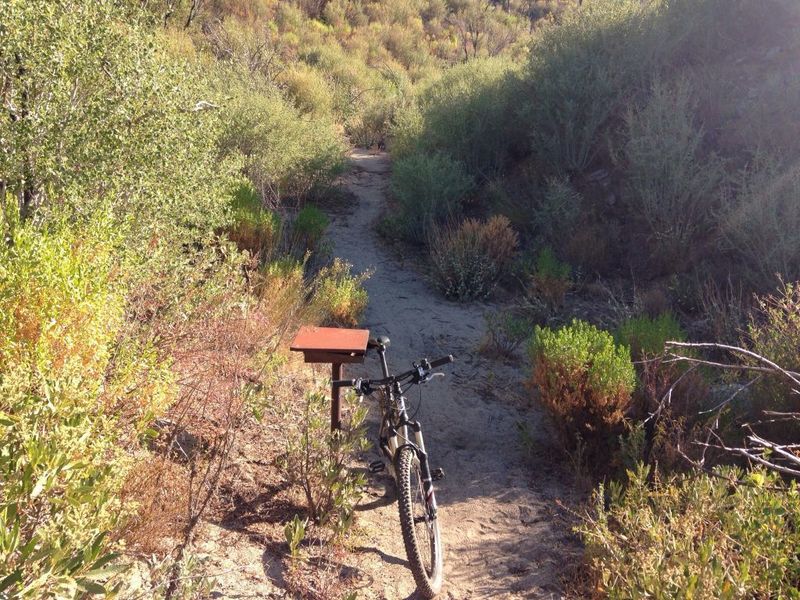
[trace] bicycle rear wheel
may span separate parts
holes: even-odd
[[[397,475],[400,521],[406,552],[418,591],[423,598],[434,598],[441,589],[443,581],[443,550],[439,532],[438,519],[430,517],[422,481],[422,476],[417,452],[411,447],[406,446],[399,449],[397,461]]]

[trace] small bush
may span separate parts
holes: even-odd
[[[344,404],[348,417],[341,430],[330,431],[329,400],[325,394],[309,393],[306,397],[305,411],[295,431],[288,432],[286,450],[282,463],[286,475],[290,482],[300,487],[304,493],[309,517],[317,524],[330,528],[337,535],[344,534],[353,524],[354,511],[366,482],[362,474],[357,474],[349,469],[349,464],[357,452],[366,450],[369,445],[365,437],[366,407],[358,402],[353,393],[346,396]]]
[[[253,255],[262,257],[269,256],[275,249],[280,239],[281,229],[281,221],[277,214],[264,208],[255,190],[247,183],[243,183],[237,188],[232,204],[233,222],[228,231],[229,238],[236,243],[240,250],[247,250]]]
[[[412,240],[424,241],[432,225],[443,223],[447,219],[456,217],[460,214],[462,202],[473,187],[473,182],[460,163],[442,154],[427,155],[421,154],[414,154],[394,162],[391,186],[392,192],[399,202],[406,236]]]
[[[504,311],[487,314],[485,318],[486,326],[486,332],[479,349],[486,355],[513,358],[517,350],[530,335],[532,328],[532,323],[528,319],[509,312]]]
[[[582,441],[590,453],[597,453],[604,449],[621,426],[625,412],[629,407],[636,382],[636,377],[628,347],[616,344],[610,334],[582,321],[575,320],[569,325],[557,330],[536,326],[529,347],[532,369],[531,383],[538,388],[540,401],[552,418],[566,447],[573,448]]]
[[[653,84],[650,98],[644,106],[630,109],[626,116],[626,139],[622,153],[626,169],[626,203],[632,215],[641,220],[648,229],[652,252],[666,272],[679,272],[686,269],[696,241],[708,234],[715,208],[715,190],[721,179],[722,173],[719,161],[713,157],[703,157],[700,150],[704,135],[702,130],[694,125],[692,91],[687,83],[680,81],[672,86],[657,82]]]
[[[312,302],[312,309],[318,313],[320,319],[323,324],[341,326],[354,326],[359,323],[368,304],[368,295],[363,286],[364,281],[369,277],[369,272],[358,275],[351,274],[352,265],[336,257],[332,264],[320,270],[314,284],[314,296]]]
[[[620,324],[615,336],[618,342],[627,346],[631,349],[631,353],[635,361],[645,360],[663,354],[665,349],[665,342],[670,341],[685,341],[685,334],[680,325],[671,313],[666,312],[655,318],[644,316],[630,318]]]
[[[566,294],[571,285],[571,268],[569,264],[559,261],[550,248],[544,248],[538,253],[530,278],[531,285],[528,289],[528,294],[541,300],[552,310],[562,305]]]
[[[516,80],[511,62],[499,59],[482,59],[455,66],[446,71],[442,77],[421,94],[420,102],[423,122],[417,143],[429,152],[445,152],[463,164],[469,174],[479,180],[484,180],[496,174],[507,165],[514,150],[523,145],[525,132],[518,125],[516,117]]]
[[[329,224],[329,219],[325,213],[315,206],[309,204],[299,211],[293,223],[293,247],[299,247],[301,252],[316,249],[320,242]]]
[[[800,372],[800,284],[784,284],[777,293],[758,298],[756,302],[755,311],[747,328],[747,334],[753,351],[790,371]],[[760,389],[763,396],[762,401],[770,405],[772,410],[795,410],[797,405],[797,395],[784,381],[769,379],[761,383]]]
[[[304,277],[305,263],[297,260],[290,256],[286,256],[266,263],[260,270],[255,279],[254,290],[257,296],[263,300],[268,314],[275,322],[293,316],[303,309],[305,300],[308,290]]]
[[[532,217],[537,237],[540,241],[552,247],[564,244],[566,239],[571,235],[580,215],[583,201],[582,195],[574,189],[567,178],[551,178],[547,182],[542,194],[535,205]]]
[[[742,285],[734,283],[730,278],[723,285],[710,278],[700,290],[699,296],[703,314],[707,315],[709,321],[708,328],[711,338],[718,342],[731,345],[738,345],[746,328],[751,309],[752,299],[744,291]]]
[[[485,222],[469,219],[463,222],[458,228],[437,230],[431,237],[430,246],[436,284],[449,299],[466,300],[488,297],[499,279],[507,272],[513,260],[518,244],[518,236],[511,228],[508,219],[502,216],[495,216]]]
[[[750,168],[740,175],[734,202],[724,219],[723,232],[725,248],[744,261],[750,275],[750,280],[762,289],[775,281],[776,273],[791,281],[800,279],[800,204],[797,200],[800,195],[800,165],[781,165],[778,161],[764,157],[758,157]]]
[[[732,469],[720,471],[721,478],[705,474],[680,476],[650,481],[648,467],[629,472],[627,488],[612,483],[607,491],[602,487],[596,492],[593,511],[578,529],[585,543],[595,590],[605,597],[623,600],[645,598],[694,598],[708,600],[723,598],[770,598],[795,597],[800,591],[800,564],[796,551],[800,538],[800,501],[795,483],[787,484],[773,473],[757,470],[748,473]]]

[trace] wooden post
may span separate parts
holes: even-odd
[[[332,387],[331,396],[331,431],[341,430],[341,407],[340,388],[336,387]],[[332,381],[342,379],[342,375],[343,371],[341,363],[332,363]]]
[[[368,343],[369,335],[369,330],[329,328],[305,326],[301,328],[290,347],[292,351],[303,352],[305,363],[330,363],[332,380],[342,379],[343,369],[343,363],[363,363]],[[331,388],[331,431],[341,429],[341,405],[340,388]]]

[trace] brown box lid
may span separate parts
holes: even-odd
[[[338,358],[343,358],[342,362],[354,362],[365,355],[369,336],[369,330],[306,326],[302,326],[291,345],[289,350],[305,352],[306,362],[336,362]]]

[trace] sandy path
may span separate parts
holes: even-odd
[[[353,171],[347,185],[360,201],[351,214],[335,215],[329,232],[334,254],[352,262],[357,270],[374,269],[366,285],[371,300],[363,323],[374,335],[387,334],[392,340],[388,355],[390,367],[401,371],[415,359],[451,353],[458,357],[447,378],[435,380],[423,390],[425,401],[419,414],[433,466],[443,466],[447,475],[437,489],[445,552],[445,597],[458,599],[477,598],[560,598],[558,582],[568,554],[574,549],[563,526],[553,519],[554,498],[569,495],[570,477],[548,465],[562,461],[549,447],[538,411],[524,406],[523,367],[512,368],[480,357],[475,350],[484,329],[483,313],[492,306],[473,304],[460,305],[443,300],[415,271],[405,268],[381,243],[372,226],[385,207],[390,164],[386,156],[357,151],[352,156]],[[414,582],[406,566],[396,507],[387,474],[370,477],[370,496],[359,514],[367,542],[357,550],[366,558],[362,566],[367,576],[358,598],[413,598]],[[533,457],[524,453],[518,428],[521,421],[542,438]],[[378,376],[377,361],[368,359],[367,372]],[[417,391],[409,394],[410,405],[416,406]]]

